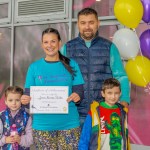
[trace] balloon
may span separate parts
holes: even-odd
[[[140,22],[142,18],[143,14],[143,6],[140,0],[116,0],[114,7],[114,13],[119,22],[126,26],[130,28],[136,28]]]
[[[126,63],[125,69],[127,73],[129,80],[134,84],[138,86],[146,87],[146,86],[150,81],[150,60],[143,56],[138,56],[134,59],[128,60],[127,65]]]
[[[122,28],[124,29],[119,29],[119,30],[115,32],[113,39],[113,43],[117,46],[118,50],[119,51],[122,58],[126,60],[128,60],[128,59],[136,57],[138,53],[140,48],[139,39],[134,31],[131,30],[126,28]]]
[[[140,41],[141,51],[144,56],[150,59],[150,29],[149,29],[145,31],[140,35]]]
[[[150,21],[150,0],[141,0],[142,4],[143,4],[144,12],[142,19],[144,22],[149,23]]]

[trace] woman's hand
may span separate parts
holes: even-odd
[[[21,98],[21,103],[24,105],[26,105],[30,103],[31,97],[27,95],[22,95]]]
[[[68,102],[72,101],[76,103],[80,101],[80,97],[77,93],[73,93],[68,97],[67,102]]]

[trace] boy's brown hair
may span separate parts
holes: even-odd
[[[106,79],[102,85],[102,90],[104,93],[106,89],[112,89],[114,87],[119,87],[121,93],[121,87],[120,83],[117,79],[113,78],[109,78],[107,79]]]

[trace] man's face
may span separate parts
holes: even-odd
[[[91,14],[87,15],[80,15],[78,19],[78,28],[81,36],[85,41],[89,41],[93,39],[94,38],[97,31],[98,31],[99,25],[100,24],[98,20],[97,19],[94,14]]]

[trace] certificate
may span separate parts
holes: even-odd
[[[67,100],[68,96],[68,86],[31,86],[30,89],[30,94],[31,98],[30,105],[30,113],[34,114],[38,113],[47,114],[67,114],[68,112],[68,104]]]

